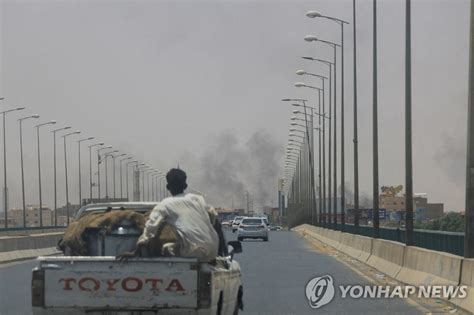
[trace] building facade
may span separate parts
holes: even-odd
[[[25,213],[26,223],[26,227],[40,227],[40,217],[42,218],[42,226],[50,226],[54,225],[53,215],[53,211],[47,206],[42,206],[42,212],[41,217],[40,212],[39,205],[27,205]],[[9,210],[8,215],[12,222],[12,226],[17,227],[23,227],[23,208],[14,208]]]

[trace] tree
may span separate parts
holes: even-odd
[[[455,232],[463,232],[465,227],[464,218],[460,213],[451,212],[446,214],[441,218],[421,223],[416,223],[414,228],[420,229],[433,230],[437,230]]]

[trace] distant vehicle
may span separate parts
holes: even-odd
[[[238,228],[238,240],[241,241],[247,238],[259,239],[260,237],[264,242],[268,241],[268,230],[267,226],[264,221],[264,218],[243,218]]]
[[[232,224],[232,232],[238,231],[237,230],[240,223],[244,217],[242,216],[236,216],[233,221]]]
[[[233,220],[223,220],[221,223],[222,226],[225,227],[230,227],[232,224]]]
[[[282,227],[280,226],[275,225],[271,225],[269,228],[270,231],[278,231],[282,229]]]

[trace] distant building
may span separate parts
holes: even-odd
[[[235,216],[234,211],[231,209],[223,208],[217,207],[219,208],[215,208],[215,209],[218,214],[218,218],[221,222],[227,220],[233,220],[233,219]]]
[[[40,227],[40,212],[39,205],[27,205],[25,213],[26,223],[26,227]],[[23,227],[23,208],[13,208],[8,211],[8,216],[12,222],[12,226],[19,227]],[[42,226],[50,226],[54,225],[53,216],[53,211],[47,206],[42,206],[42,211],[41,215],[42,219]]]
[[[380,208],[385,208],[387,211],[387,221],[404,221],[406,208],[405,199],[406,198],[404,194],[400,194],[402,187],[401,185],[395,187],[391,186],[386,186],[382,187],[382,192],[379,197],[379,202]],[[422,221],[436,219],[442,217],[444,212],[444,204],[440,203],[429,203],[427,193],[414,193],[413,199],[414,219],[418,221]]]
[[[243,216],[247,215],[246,212],[246,210],[244,209],[234,209],[234,214],[237,216]]]
[[[5,220],[2,212],[0,220],[0,228],[3,228],[5,225]],[[14,223],[12,219],[8,218],[7,223],[8,223],[8,227],[14,227]]]

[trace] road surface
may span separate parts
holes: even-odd
[[[244,297],[245,308],[243,314],[308,314],[323,313],[380,314],[384,313],[397,314],[421,314],[420,309],[399,299],[365,300],[341,299],[337,294],[332,302],[317,310],[311,309],[305,295],[305,286],[310,279],[318,275],[331,275],[334,279],[336,285],[343,284],[368,284],[368,280],[357,273],[334,257],[314,250],[305,239],[293,232],[283,231],[271,232],[269,242],[247,240],[243,242],[243,253],[235,256],[241,265],[243,271]],[[30,261],[0,266],[0,315],[26,315],[31,314],[30,279],[35,262]],[[227,240],[236,239],[236,234],[226,231]]]

